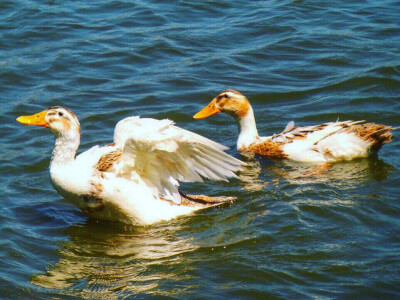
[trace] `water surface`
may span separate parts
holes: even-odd
[[[53,144],[52,134],[45,129],[23,126],[15,122],[16,116],[38,112],[52,105],[64,105],[78,114],[82,127],[81,152],[94,145],[110,143],[116,121],[131,115],[172,119],[181,127],[194,131],[231,147],[229,153],[246,160],[234,151],[238,128],[229,116],[221,115],[199,121],[191,117],[223,89],[233,88],[247,95],[253,105],[260,133],[268,135],[281,131],[291,119],[301,126],[337,120],[363,119],[396,127],[400,126],[400,5],[398,1],[225,1],[221,0],[161,2],[153,1],[56,1],[17,0],[0,2],[0,127],[0,183],[3,189],[0,211],[0,298],[161,298],[284,298],[396,298],[400,296],[400,185],[400,145],[397,130],[393,142],[384,146],[378,156],[337,164],[322,174],[314,174],[312,165],[262,159],[248,160],[250,166],[237,180],[184,185],[185,192],[215,195],[235,195],[239,198],[234,204],[146,227],[110,223],[91,220],[56,193],[49,182],[48,167]]]

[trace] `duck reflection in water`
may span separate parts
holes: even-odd
[[[69,236],[68,241],[63,242],[59,250],[60,260],[50,267],[46,273],[33,275],[31,282],[40,287],[62,291],[68,296],[74,296],[92,299],[117,299],[124,295],[130,295],[150,291],[156,295],[158,286],[166,281],[172,282],[176,287],[181,285],[180,282],[188,277],[183,260],[183,254],[196,249],[190,238],[183,238],[176,233],[180,228],[179,221],[165,223],[149,227],[128,227],[122,228],[120,223],[113,223],[105,221],[89,220],[85,223],[71,226],[65,231]],[[184,287],[171,291],[160,289],[163,296],[171,296],[177,293],[184,293],[185,289],[192,288],[186,279]],[[171,266],[174,266],[175,271],[171,271]]]
[[[242,158],[248,165],[241,173],[239,177],[245,190],[250,191],[260,191],[267,187],[271,184],[277,188],[290,184],[305,185],[309,184],[328,183],[333,186],[340,187],[344,185],[356,185],[362,182],[372,180],[381,181],[388,177],[394,169],[393,166],[385,162],[376,155],[352,161],[341,162],[332,164],[323,164],[317,165],[284,160],[255,159],[253,155],[248,154]]]

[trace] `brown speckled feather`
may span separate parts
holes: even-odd
[[[287,158],[287,156],[284,152],[282,148],[282,146],[286,143],[275,142],[270,139],[266,140],[266,141],[250,145],[248,148],[244,149],[240,149],[240,151],[247,151],[256,154],[264,156],[280,158]]]
[[[96,166],[97,171],[106,172],[111,170],[114,164],[120,160],[122,155],[122,152],[118,150],[114,151],[112,151],[101,156]]]
[[[379,150],[382,145],[386,143],[389,143],[392,139],[391,127],[383,125],[372,123],[364,123],[366,124],[353,125],[346,128],[346,132],[353,133],[361,139],[363,140],[372,142],[373,144],[371,147],[372,150],[375,151]]]

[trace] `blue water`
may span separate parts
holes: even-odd
[[[225,114],[202,120],[193,120],[192,116],[225,88],[233,88],[247,95],[254,108],[260,133],[268,135],[281,131],[291,119],[299,125],[311,125],[341,119],[365,120],[400,127],[400,3],[396,1],[191,1],[160,2],[154,1],[66,1],[6,0],[0,2],[0,183],[2,190],[0,213],[0,298],[32,298],[102,298],[106,299],[135,298],[263,299],[270,298],[387,299],[400,297],[400,153],[399,130],[395,131],[393,142],[384,146],[378,156],[336,165],[322,174],[312,176],[314,166],[266,159],[249,160],[250,167],[237,180],[184,185],[185,192],[215,195],[236,195],[239,199],[231,205],[145,227],[91,220],[56,193],[49,183],[48,168],[54,138],[48,130],[23,126],[15,122],[16,116],[38,112],[52,105],[63,105],[73,110],[81,120],[82,132],[81,152],[94,145],[110,143],[116,121],[131,115],[172,119],[181,127],[194,131],[229,146],[229,153],[245,160],[235,150],[237,131],[235,122]]]

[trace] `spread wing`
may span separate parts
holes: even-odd
[[[122,120],[117,124],[114,137],[115,143],[123,149],[122,154],[121,165],[118,171],[119,175],[133,178],[138,175],[149,186],[162,195],[180,204],[180,197],[178,189],[178,181],[189,182],[202,181],[202,177],[217,180],[226,180],[230,177],[236,177],[234,172],[240,169],[244,163],[224,152],[227,148],[202,136],[175,126],[173,122],[169,120],[141,119],[136,116]]]

